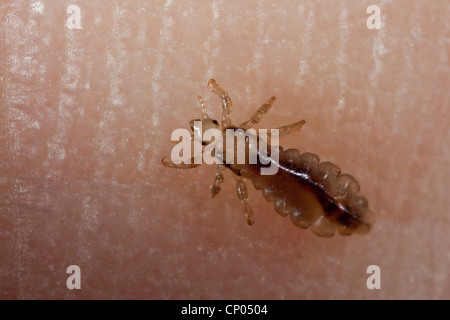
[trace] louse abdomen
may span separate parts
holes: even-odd
[[[329,162],[320,162],[319,156],[309,153],[300,154],[296,149],[283,150],[280,146],[279,153],[278,170],[275,175],[260,175],[262,163],[252,164],[247,164],[231,167],[234,172],[251,180],[256,189],[261,190],[265,199],[270,202],[274,202],[275,210],[282,216],[289,216],[294,224],[301,228],[310,228],[317,235],[324,237],[330,237],[335,234],[336,228],[341,235],[349,235],[353,233],[363,234],[368,232],[374,222],[374,217],[368,206],[366,198],[358,194],[359,190],[359,184],[353,177],[347,174],[341,174],[339,167]]]

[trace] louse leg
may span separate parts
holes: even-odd
[[[288,135],[293,132],[299,131],[305,123],[305,119],[288,125],[278,127],[276,130],[278,130],[278,139],[282,138]],[[271,132],[268,132],[267,137],[267,143],[270,144],[272,139]]]
[[[246,184],[243,178],[237,177],[235,177],[236,181],[237,193],[238,197],[241,202],[243,206],[243,210],[246,217],[247,223],[249,226],[253,225],[254,221],[254,214],[249,205],[248,200],[248,194]]]
[[[183,164],[185,163],[177,164],[173,163],[170,159],[166,159],[166,157],[164,157],[161,161],[161,162],[164,166],[173,168],[182,169],[189,169],[197,167],[201,165],[202,164],[195,164],[194,162],[194,158],[191,158],[191,164]]]
[[[299,131],[305,123],[305,120],[303,120],[287,125],[278,127],[277,129],[279,133],[279,138],[281,138],[288,135],[289,134],[296,131]]]
[[[273,96],[265,102],[252,116],[249,120],[242,123],[239,127],[244,129],[245,130],[249,129],[250,128],[255,124],[259,123],[264,115],[268,112],[276,98]]]
[[[214,182],[213,183],[211,186],[211,198],[214,198],[220,191],[222,187],[223,181],[224,183],[224,178],[222,173],[226,168],[226,166],[222,164],[218,164],[220,165],[217,165],[217,170]]]
[[[225,129],[232,125],[232,123],[230,117],[229,117],[232,110],[232,101],[228,94],[226,90],[217,83],[215,79],[211,79],[208,83],[208,89],[210,85],[213,86],[211,90],[221,98],[222,108],[222,120],[221,125],[223,129]]]

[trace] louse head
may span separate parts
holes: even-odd
[[[194,119],[190,121],[190,129],[191,129],[193,133],[193,137],[198,141],[202,141],[202,145],[206,145],[214,141],[203,141],[203,134],[206,130],[211,129],[218,129],[219,125],[217,121],[206,116],[202,119]]]
[[[198,99],[200,103],[202,109],[203,117],[202,119],[194,119],[190,121],[190,128],[193,133],[193,136],[196,140],[201,141],[203,145],[207,145],[213,141],[203,141],[203,133],[209,129],[217,129],[219,128],[219,124],[217,120],[213,119],[210,118],[206,112],[205,105],[202,97],[198,95]]]

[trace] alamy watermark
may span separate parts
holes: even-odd
[[[260,165],[260,175],[272,175],[276,174],[278,170],[279,152],[279,129],[271,129],[269,135],[266,129],[258,129],[258,135],[255,129],[249,129],[245,131],[239,128],[228,128],[224,132],[216,128],[211,128],[202,132],[202,121],[194,121],[195,130],[193,135],[186,129],[181,128],[173,131],[171,136],[171,140],[179,143],[174,146],[171,152],[171,159],[174,164],[202,164],[203,162],[207,164],[228,164],[226,165],[239,164],[243,165],[248,164]],[[270,153],[269,146],[267,142],[270,137]]]

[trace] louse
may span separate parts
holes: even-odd
[[[310,228],[314,234],[323,237],[332,237],[337,229],[341,235],[360,234],[368,233],[374,222],[374,216],[368,205],[367,199],[358,193],[360,189],[359,183],[349,174],[342,174],[338,166],[330,162],[325,161],[321,162],[317,155],[310,153],[301,153],[296,149],[285,149],[278,147],[279,156],[277,164],[279,170],[273,175],[260,175],[261,163],[251,164],[247,161],[243,164],[218,164],[214,181],[211,187],[211,197],[214,198],[219,192],[224,181],[223,171],[227,168],[231,170],[236,181],[237,194],[242,206],[248,225],[252,225],[254,221],[254,214],[249,205],[247,188],[245,180],[250,179],[256,189],[261,190],[264,198],[269,202],[274,202],[275,211],[283,217],[289,216],[294,224],[301,228]],[[208,88],[220,97],[222,109],[222,119],[220,124],[208,116],[202,97],[198,96],[204,118],[191,120],[190,127],[192,132],[191,139],[196,134],[202,134],[199,127],[195,126],[195,121],[201,121],[203,132],[209,128],[219,129],[224,135],[226,129],[230,128],[246,130],[258,123],[269,110],[276,98],[272,97],[257,110],[249,120],[242,123],[236,127],[231,122],[232,101],[228,94],[216,80],[212,79],[208,83]],[[301,129],[306,121],[302,120],[291,124],[279,127],[279,138]],[[201,164],[176,164],[165,157],[161,161],[164,166],[173,168],[186,169],[197,167]]]

